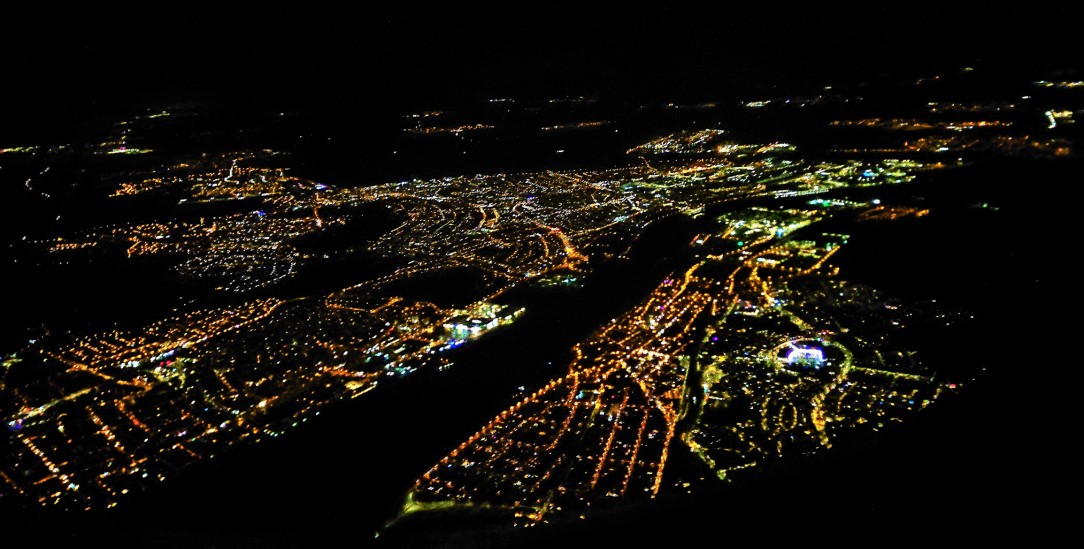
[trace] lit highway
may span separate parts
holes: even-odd
[[[1015,133],[1017,126],[995,117],[1016,104],[930,103],[930,115],[950,114],[951,120],[859,118],[836,120],[825,131],[873,131],[905,135],[899,145],[874,148],[832,147],[818,155],[783,141],[743,142],[720,128],[691,129],[658,136],[633,147],[613,167],[443,176],[354,187],[322,183],[291,173],[289,154],[269,149],[196,155],[108,177],[108,201],[155,200],[208,213],[83,226],[60,235],[25,238],[19,243],[40,264],[68,265],[82,261],[157,262],[175,279],[218,297],[141,324],[51,335],[4,356],[0,415],[14,443],[0,464],[0,497],[78,509],[107,507],[236,446],[282,436],[335,402],[360,397],[416,371],[449,369],[448,352],[516,321],[526,310],[507,298],[513,288],[579,283],[600,264],[622,260],[652,222],[675,217],[697,220],[704,229],[685,246],[690,254],[651,293],[573,347],[574,361],[555,378],[495,417],[418,478],[403,513],[460,506],[505,507],[529,525],[561,510],[577,512],[601,501],[653,496],[676,487],[666,470],[674,445],[684,445],[721,479],[783,456],[823,450],[851,431],[881,428],[933,403],[950,385],[887,335],[910,313],[870,288],[849,284],[833,262],[850,237],[817,228],[826,222],[887,223],[926,217],[930,208],[869,200],[861,192],[910,184],[922,175],[965,164],[958,154],[989,154],[1051,158],[1070,154],[1065,140]],[[335,289],[275,297],[310,268],[339,254],[310,245],[328,233],[349,234],[374,211],[388,223],[370,236],[349,242],[346,252],[370,259],[381,268],[360,269]],[[448,122],[446,113],[433,111],[407,117],[403,133],[411,140],[466,139],[502,130],[485,122]],[[112,135],[82,148],[94,155],[155,158],[156,151],[139,139],[140,127],[169,120],[167,111],[119,123]],[[453,273],[465,273],[475,282],[443,304],[403,291]],[[0,150],[5,163],[72,153],[74,146],[15,146]],[[542,133],[609,131],[613,120],[587,120],[540,127]],[[49,167],[33,170],[25,189],[45,196]],[[1072,111],[1043,111],[1060,126],[1071,123]],[[778,100],[747,101],[742,109],[777,108]],[[783,105],[814,105],[822,99],[806,98]]]

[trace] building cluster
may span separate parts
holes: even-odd
[[[810,226],[836,215],[879,218],[886,210],[882,206],[852,201],[814,199],[811,210],[755,208],[731,211],[718,218],[718,232],[696,235],[690,244],[701,259],[666,278],[642,303],[577,345],[568,372],[505,410],[421,476],[407,496],[404,515],[433,508],[482,505],[506,508],[515,519],[533,525],[552,513],[582,511],[594,504],[622,497],[653,496],[663,489],[666,458],[675,444],[683,444],[721,478],[785,455],[818,451],[859,428],[878,429],[932,403],[946,387],[885,334],[900,330],[898,320],[910,313],[875,292],[855,289],[838,279],[838,270],[825,264],[848,240],[847,235],[826,233],[798,238]]]
[[[715,228],[691,239],[691,258],[638,304],[577,345],[568,371],[507,409],[422,475],[410,491],[405,512],[459,505],[503,506],[528,523],[624,496],[653,496],[668,488],[666,464],[675,445],[683,445],[719,476],[735,474],[781,456],[816,451],[857,430],[880,428],[928,405],[948,387],[892,335],[923,318],[922,312],[840,279],[831,261],[849,237],[817,226],[846,215],[860,221],[887,221],[926,215],[925,209],[868,202],[846,191],[909,182],[922,171],[946,167],[922,155],[979,151],[1044,157],[1069,155],[1068,144],[1057,139],[969,131],[1010,125],[995,121],[929,123],[902,119],[870,119],[838,124],[953,133],[914,137],[897,148],[854,150],[856,157],[809,157],[788,143],[737,143],[715,129],[674,133],[633,148],[627,165],[606,169],[452,176],[343,189],[291,176],[271,150],[202,156],[117,183],[115,200],[140,200],[156,193],[193,208],[225,200],[245,211],[114,225],[32,242],[46,260],[98,253],[124,261],[153,257],[167,260],[176,276],[234,293],[230,306],[192,311],[137,328],[34,341],[23,351],[1,357],[0,416],[13,442],[0,457],[0,497],[80,508],[104,507],[237,445],[265,440],[309,420],[331,403],[358,396],[419,369],[448,367],[450,350],[515,321],[524,311],[501,300],[507,290],[528,281],[547,286],[574,285],[600,260],[621,257],[651,222],[672,215],[705,216],[712,206],[755,199],[715,218]],[[315,260],[299,242],[345,226],[350,216],[375,205],[391,213],[393,226],[353,245],[388,265],[385,270],[357,273],[358,283],[330,293],[290,299],[262,297]],[[398,291],[404,284],[453,271],[468,272],[480,282],[454,305],[439,304]],[[422,123],[443,113],[421,113],[411,134],[459,134],[493,129],[481,124],[436,127]],[[1011,109],[1014,105],[937,103],[931,112],[985,113]],[[107,153],[136,145],[123,128],[100,148]],[[543,128],[547,131],[601,127],[602,121]],[[1052,110],[1052,125],[1071,122],[1072,112]],[[11,155],[39,154],[33,147],[0,150]]]

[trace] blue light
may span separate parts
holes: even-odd
[[[787,363],[791,365],[796,365],[806,367],[811,367],[819,369],[824,363],[823,351],[816,348],[800,348],[796,347],[791,350],[786,358]]]

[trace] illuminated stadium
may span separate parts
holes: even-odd
[[[837,373],[841,368],[846,369],[850,363],[849,352],[838,342],[821,337],[812,338],[808,337],[799,337],[783,342],[769,352],[769,356],[779,368],[785,369],[797,373]]]
[[[824,352],[818,348],[792,347],[785,359],[788,365],[795,367],[820,369],[825,363]]]

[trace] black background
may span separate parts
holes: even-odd
[[[657,95],[673,98],[757,83],[827,82],[840,77],[868,78],[890,71],[936,72],[966,65],[1008,71],[1066,68],[1076,62],[1071,15],[1064,9],[1031,2],[993,10],[981,3],[871,5],[863,3],[816,6],[806,2],[748,5],[583,7],[558,3],[524,6],[517,2],[488,7],[401,5],[394,9],[361,7],[334,11],[299,6],[199,9],[182,3],[125,9],[101,6],[8,13],[0,24],[4,80],[0,90],[0,126],[5,132],[48,132],[94,113],[114,111],[153,101],[212,100],[248,106],[350,109],[365,110],[381,103],[409,104],[509,94],[604,93],[618,96]]]

